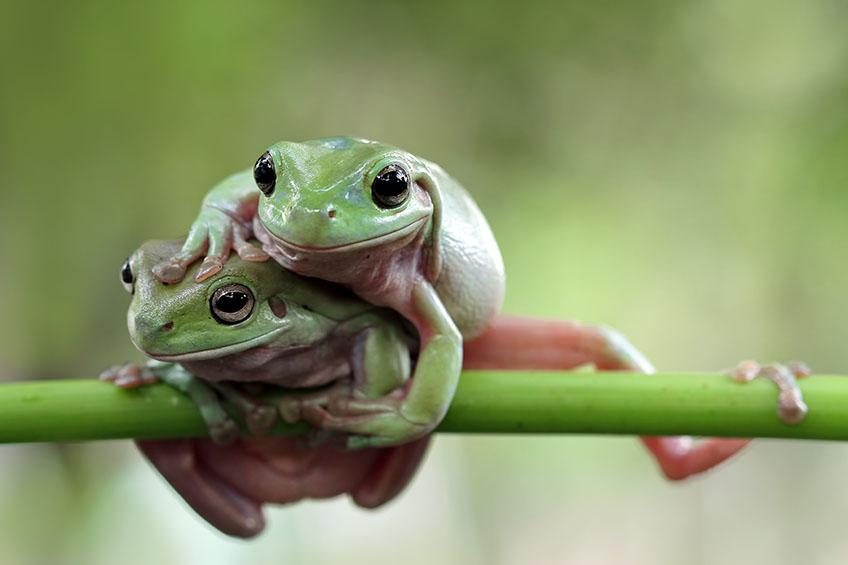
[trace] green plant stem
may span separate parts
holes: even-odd
[[[759,379],[749,384],[737,384],[728,377],[714,374],[670,374],[491,372],[465,372],[450,411],[437,431],[455,433],[559,433],[641,435],[685,435],[743,437],[771,437],[840,440],[848,439],[848,377],[815,376],[801,381],[801,387],[810,411],[804,422],[794,426],[784,424],[777,418],[777,389],[772,383]],[[91,379],[87,380],[45,380],[0,384],[0,442],[81,441],[104,439],[197,437],[206,435],[205,427],[193,403],[183,394],[161,383],[132,390],[125,390]],[[299,433],[304,427],[279,425],[275,433]]]

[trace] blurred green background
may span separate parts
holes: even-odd
[[[848,6],[840,2],[524,2],[266,2],[238,6],[232,2],[2,2],[0,6],[0,369],[3,378],[88,377],[115,361],[141,360],[129,343],[123,319],[128,300],[116,276],[122,260],[144,239],[178,236],[187,229],[206,190],[225,175],[250,165],[270,142],[346,133],[390,142],[440,163],[470,189],[487,215],[504,251],[508,275],[506,311],[605,323],[618,328],[664,370],[718,370],[745,358],[807,360],[817,371],[848,373],[846,312],[848,208]],[[249,544],[224,538],[194,516],[127,443],[0,447],[0,563],[19,564],[265,563],[662,564],[751,563],[845,563],[848,453],[841,444],[763,441],[723,468],[684,484],[667,484],[632,438],[450,438],[439,438],[418,478],[401,498],[378,513],[359,511],[343,499],[272,510],[267,534]]]

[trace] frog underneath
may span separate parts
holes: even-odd
[[[363,302],[341,287],[295,275],[272,263],[249,262],[235,258],[202,286],[190,281],[165,286],[152,276],[151,266],[179,250],[181,242],[151,240],[134,253],[121,269],[121,280],[132,297],[127,319],[132,341],[142,352],[155,359],[143,367],[131,365],[109,369],[102,377],[124,387],[136,387],[158,378],[188,393],[196,401],[212,435],[221,445],[205,440],[183,440],[138,442],[145,454],[197,512],[225,533],[243,537],[253,536],[263,528],[261,502],[292,502],[305,497],[325,498],[348,492],[358,505],[372,509],[395,497],[409,483],[426,451],[429,436],[398,447],[350,451],[329,441],[320,444],[296,438],[236,438],[239,432],[216,396],[215,389],[244,411],[254,432],[266,429],[271,422],[265,406],[240,393],[233,383],[262,382],[300,390],[325,387],[315,392],[281,397],[279,409],[290,419],[297,419],[299,410],[309,410],[312,404],[388,395],[403,386],[409,375],[417,341],[396,313]]]

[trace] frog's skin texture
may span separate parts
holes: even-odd
[[[195,397],[209,425],[223,427],[221,434],[232,433],[221,407],[202,383],[261,382],[297,389],[334,384],[341,385],[280,407],[286,413],[312,402],[329,403],[336,397],[366,398],[390,394],[406,383],[416,342],[396,314],[361,301],[342,288],[289,273],[275,264],[234,259],[201,286],[192,280],[165,286],[152,276],[152,266],[177,252],[181,242],[154,241],[143,244],[122,269],[122,280],[133,296],[127,318],[133,344],[155,360],[144,368],[128,366],[106,372],[120,386],[132,387],[151,381],[154,375]],[[377,507],[397,495],[408,484],[425,452],[429,437],[399,447],[350,451],[332,442],[314,446],[314,439],[244,439],[224,446],[205,440],[140,442],[141,449],[180,493],[211,524],[232,535],[247,537],[257,534],[264,525],[261,512],[262,502],[291,502],[307,497],[324,498],[347,493],[362,507]],[[229,313],[214,310],[219,290],[236,286],[250,291],[254,306],[236,323],[223,323],[220,318]]]

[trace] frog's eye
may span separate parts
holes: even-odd
[[[127,259],[122,266],[120,276],[122,284],[127,292],[134,295],[134,286],[135,278],[133,273],[131,267],[129,259]]]
[[[240,284],[227,284],[217,289],[212,296],[210,300],[210,310],[214,318],[219,322],[223,324],[230,325],[237,324],[247,319],[251,314],[253,310],[255,302],[254,296],[251,290],[245,286]]]
[[[405,202],[409,195],[409,175],[405,169],[399,164],[389,164],[382,169],[374,178],[371,185],[372,198],[377,205],[383,208],[393,208],[399,206]]]
[[[269,152],[265,152],[259,157],[254,166],[253,172],[255,181],[258,188],[262,191],[265,196],[270,196],[274,192],[277,175],[273,158]]]

